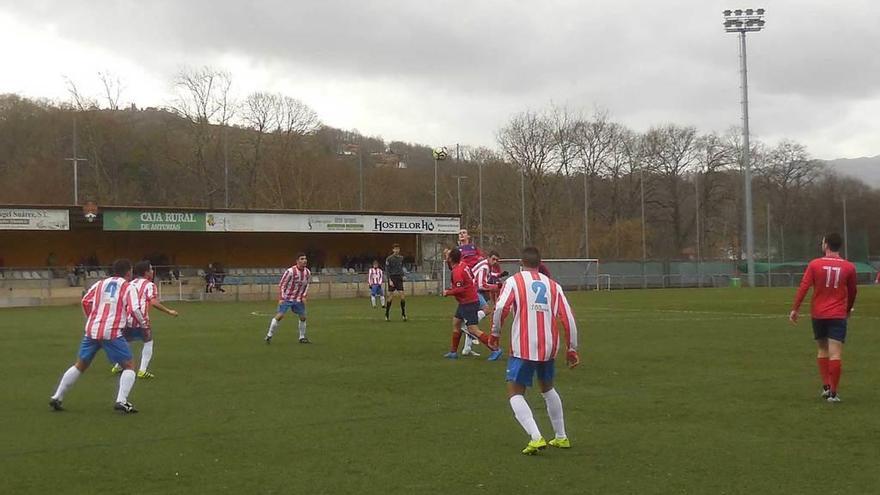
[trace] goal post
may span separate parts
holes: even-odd
[[[557,282],[566,290],[600,290],[605,289],[610,290],[611,286],[609,275],[602,275],[599,270],[601,260],[593,258],[564,258],[562,259],[546,259],[542,260],[551,274],[551,278]],[[520,259],[501,259],[500,263],[503,270],[512,274],[520,270]]]

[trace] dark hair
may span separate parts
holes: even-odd
[[[541,262],[541,258],[539,250],[536,247],[530,246],[523,248],[521,258],[523,265],[529,268],[537,268]]]
[[[839,252],[843,244],[840,234],[836,233],[830,233],[825,235],[824,240],[828,247],[832,252]]]
[[[296,255],[296,260],[297,260],[301,257],[307,257],[307,255],[303,252],[298,252]]]
[[[392,248],[400,248],[400,244],[396,243],[394,243],[393,245],[392,243]]]
[[[134,265],[133,271],[133,275],[139,277],[144,277],[146,273],[151,269],[151,262],[148,260],[141,260]]]
[[[126,259],[119,259],[113,262],[112,269],[112,275],[119,277],[125,277],[131,271],[132,267],[130,260]]]
[[[498,252],[494,250],[491,251],[489,251],[488,256],[491,257],[493,256],[501,258]]]
[[[454,263],[459,263],[461,259],[461,251],[457,248],[452,248],[454,249],[450,250],[448,256],[450,261]]]

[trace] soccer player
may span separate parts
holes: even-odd
[[[795,325],[798,320],[800,306],[811,286],[813,290],[811,305],[811,313],[814,338],[817,344],[817,362],[823,385],[821,397],[831,403],[840,402],[838,387],[841,374],[841,358],[847,330],[847,320],[852,310],[857,294],[856,272],[853,264],[841,258],[839,252],[843,242],[839,234],[832,233],[825,236],[822,243],[823,257],[812,260],[807,267],[794,300],[789,319]]]
[[[384,276],[384,272],[379,266],[378,260],[373,260],[372,266],[369,270],[367,279],[370,287],[370,295],[372,308],[377,309],[377,297],[380,297],[381,306],[385,308],[385,297],[383,289]]]
[[[299,343],[304,344],[311,343],[306,336],[306,302],[311,275],[307,263],[307,256],[303,253],[297,253],[296,263],[285,271],[279,282],[279,303],[277,314],[271,319],[267,334],[264,340],[269,344],[286,312],[290,310],[299,316],[298,328],[299,332]]]
[[[407,321],[405,294],[403,281],[404,269],[403,267],[404,259],[400,252],[400,246],[396,242],[392,247],[392,254],[386,258],[385,268],[388,276],[388,294],[387,303],[385,306],[385,320],[390,322],[389,317],[390,309],[393,303],[395,292],[399,292],[401,313],[403,321]]]
[[[139,303],[136,291],[130,282],[132,268],[130,260],[122,259],[114,262],[112,269],[112,276],[96,282],[87,292],[82,300],[82,306],[87,319],[85,326],[85,334],[81,342],[77,361],[63,374],[56,391],[51,397],[49,404],[54,411],[63,411],[62,401],[67,391],[89,367],[98,350],[103,349],[111,363],[120,363],[123,369],[120,378],[114,409],[124,413],[136,413],[137,409],[128,401],[128,396],[134,384],[136,377],[130,349],[122,334],[128,315],[132,315],[143,328],[148,325]]]
[[[472,275],[477,289],[477,293],[479,301],[479,309],[477,313],[478,319],[478,325],[487,314],[491,314],[493,310],[492,306],[489,302],[494,300],[494,296],[500,289],[500,285],[496,282],[490,284],[491,268],[493,263],[497,265],[498,253],[493,250],[488,258],[479,257],[479,260],[470,269]],[[480,356],[480,354],[472,349],[472,345],[478,343],[478,341],[465,334],[465,343],[462,351],[462,355]]]
[[[577,329],[574,317],[568,302],[559,284],[537,271],[541,258],[537,248],[527,247],[522,250],[522,262],[523,270],[508,278],[503,287],[493,319],[492,343],[497,342],[505,318],[512,312],[511,340],[506,379],[510,405],[517,420],[531,438],[522,454],[533,455],[548,445],[560,448],[571,448],[565,431],[562,402],[554,387],[555,361],[559,344],[558,326],[555,322],[560,322],[565,332],[568,350],[566,356],[569,367],[574,369],[579,363]],[[532,379],[535,374],[547,407],[548,414],[556,437],[548,443],[544,440],[534,419],[532,411],[524,396],[526,388],[532,386]]]
[[[128,318],[126,327],[123,331],[123,335],[128,343],[136,339],[142,340],[143,344],[139,369],[137,373],[137,378],[144,379],[151,379],[156,377],[148,369],[153,353],[152,325],[149,316],[149,309],[153,307],[173,317],[178,317],[178,312],[164,306],[159,300],[157,287],[153,281],[154,273],[151,263],[147,260],[143,260],[135,264],[133,271],[134,278],[130,283],[137,293],[139,305],[142,309],[147,325],[142,327],[131,314]],[[113,374],[122,372],[122,368],[117,362],[111,370]]]
[[[460,229],[458,236],[458,248],[461,252],[462,259],[475,276],[475,269],[485,258],[483,254],[472,241],[472,239],[467,229]],[[472,345],[479,345],[478,341],[467,334],[465,334],[463,351],[462,349],[462,355],[481,356],[478,352],[472,350]],[[481,321],[486,315],[486,302],[482,294],[478,293],[480,300],[480,308],[478,312],[478,321]]]
[[[479,309],[479,300],[476,287],[469,269],[462,259],[461,252],[458,248],[453,248],[447,255],[448,262],[453,265],[451,277],[451,288],[444,291],[444,296],[454,296],[458,302],[458,307],[453,320],[452,342],[450,351],[443,356],[449,359],[458,359],[458,348],[462,335],[462,325],[466,325],[468,334],[485,344],[492,352],[487,360],[494,361],[501,357],[501,352],[496,345],[490,345],[488,336],[479,329],[477,313]]]

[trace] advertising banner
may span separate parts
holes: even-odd
[[[300,214],[268,213],[224,213],[216,212],[206,214],[206,230],[210,232],[273,232],[354,233],[407,233],[430,234],[456,234],[460,227],[460,220],[455,217],[389,216],[350,214]]]
[[[104,211],[103,222],[103,230],[108,231],[206,231],[206,214],[201,212],[121,210]]]
[[[0,208],[0,230],[69,230],[69,210],[34,209],[12,208]]]

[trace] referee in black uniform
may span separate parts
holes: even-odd
[[[400,297],[400,306],[403,321],[407,321],[406,310],[406,306],[403,277],[404,273],[403,264],[404,258],[400,253],[400,245],[396,243],[392,245],[393,253],[386,258],[385,265],[385,270],[388,277],[388,297],[385,309],[385,320],[389,321],[389,314],[393,301],[395,293],[399,293]]]

